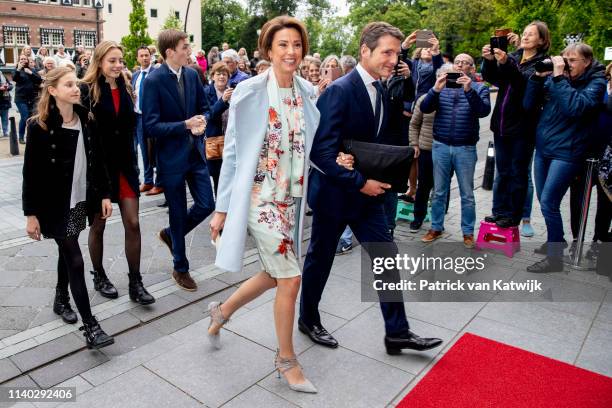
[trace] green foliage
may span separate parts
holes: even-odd
[[[167,17],[162,27],[162,30],[168,29],[172,29],[183,30],[184,27],[182,22],[181,19],[176,16],[175,10],[171,8]]]
[[[232,47],[236,47],[244,40],[243,35],[248,27],[249,19],[246,11],[238,0],[202,0],[202,15],[201,19],[202,31],[202,48],[207,51],[213,46],[220,46],[224,42],[228,42]]]
[[[121,44],[125,51],[124,59],[127,67],[131,68],[136,65],[136,52],[139,46],[144,45],[149,45],[153,43],[153,41],[149,36],[147,31],[148,25],[147,19],[144,6],[144,0],[131,0],[132,10],[129,16],[130,28],[130,34],[121,38]]]

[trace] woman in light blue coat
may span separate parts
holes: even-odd
[[[258,43],[259,50],[263,58],[272,62],[272,67],[262,74],[242,82],[236,87],[231,100],[215,214],[210,225],[212,239],[217,243],[216,267],[239,273],[241,269],[247,231],[255,240],[263,270],[249,279],[224,303],[214,302],[209,305],[211,321],[207,334],[215,347],[220,347],[220,328],[236,310],[268,290],[276,287],[274,310],[275,327],[279,345],[275,360],[275,368],[284,375],[291,389],[295,391],[314,393],[317,389],[304,377],[292,344],[296,300],[301,281],[299,262],[302,250],[303,217],[305,210],[308,174],[308,159],[319,120],[319,113],[315,105],[316,96],[311,84],[295,74],[308,50],[308,37],[304,24],[293,17],[281,16],[268,21],[262,28]]]

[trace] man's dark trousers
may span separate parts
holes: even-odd
[[[368,243],[392,243],[393,241],[389,231],[382,198],[370,198],[364,196],[362,208],[354,218],[344,219],[326,214],[324,211],[315,211],[313,217],[310,246],[306,257],[302,279],[302,285],[300,309],[300,318],[309,328],[316,324],[321,325],[318,307],[321,297],[330,273],[339,239],[347,224],[365,249]],[[403,302],[385,302],[381,300],[380,305],[385,323],[386,334],[392,336],[404,334],[409,328]],[[386,278],[399,282],[399,275],[396,271]],[[393,243],[394,253],[385,255],[394,257],[397,252],[397,247]]]

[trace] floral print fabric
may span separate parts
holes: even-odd
[[[296,216],[299,200],[303,195],[303,178],[305,158],[303,106],[301,97],[294,88],[278,88],[270,70],[268,92],[270,103],[268,114],[268,130],[261,150],[252,190],[248,224],[249,231],[255,240],[263,267],[273,278],[288,278],[301,275],[294,247]]]

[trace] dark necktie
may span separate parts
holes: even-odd
[[[141,75],[141,78],[139,86],[138,103],[138,108],[142,113],[143,88],[144,90],[144,81],[146,77],[147,72],[145,71],[143,71]]]
[[[376,96],[375,109],[375,121],[376,137],[378,137],[382,106],[383,88],[380,81],[376,81],[372,83],[375,88],[377,92]]]
[[[185,104],[185,96],[184,85],[182,75],[179,76],[177,73],[177,88],[181,103],[183,106],[184,108]]]

